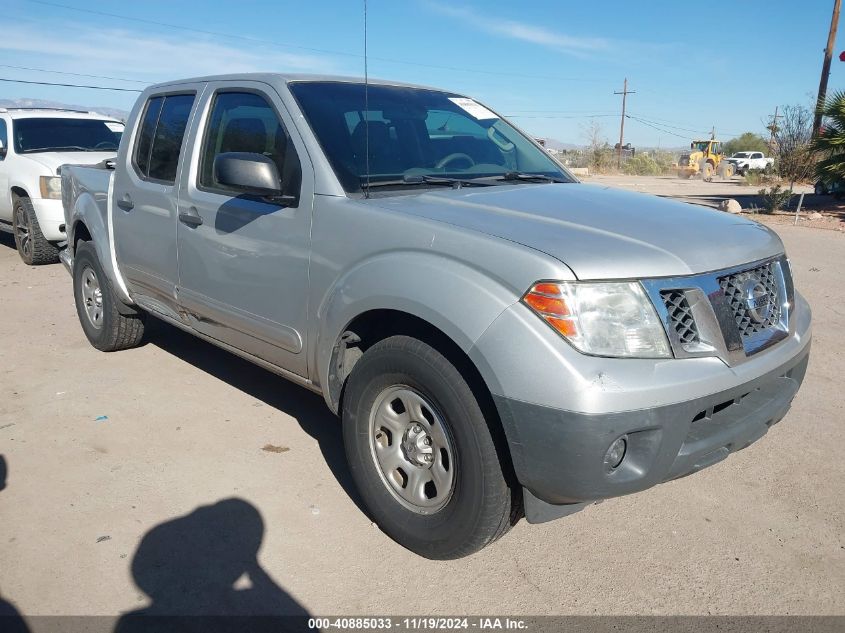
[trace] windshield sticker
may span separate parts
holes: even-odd
[[[499,117],[494,113],[470,98],[449,98],[450,101],[454,103],[476,119],[478,120],[491,119],[498,119]]]
[[[122,133],[124,130],[124,124],[115,122],[106,121],[105,124],[108,129],[113,132],[118,133]]]

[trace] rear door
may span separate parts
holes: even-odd
[[[201,112],[194,126],[197,141],[193,145],[189,168],[181,174],[178,229],[179,301],[193,327],[198,331],[297,374],[306,377],[305,339],[313,182],[313,171],[303,144],[281,99],[271,86],[258,82],[215,82],[208,85]],[[285,205],[257,196],[232,191],[216,181],[213,168],[215,156],[228,152],[260,153],[276,162],[284,192],[296,195],[297,203]]]
[[[113,222],[116,237],[114,241],[117,257],[131,293],[143,304],[175,318],[175,287],[178,277],[176,238],[177,210],[177,183],[181,167],[180,158],[185,151],[187,131],[204,84],[190,84],[168,92],[152,94],[145,103],[126,153],[120,156],[121,164],[115,174],[113,193]]]

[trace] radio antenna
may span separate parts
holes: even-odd
[[[368,90],[368,67],[367,44],[367,0],[363,0],[364,20],[364,96],[365,106],[364,110],[365,138],[365,156],[366,186],[364,195],[365,199],[370,197],[370,174],[369,123]]]

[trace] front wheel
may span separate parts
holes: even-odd
[[[73,264],[73,282],[75,303],[81,326],[90,343],[96,348],[102,351],[115,351],[134,347],[140,344],[144,335],[145,314],[119,302],[104,271],[94,248],[88,242],[80,241],[76,246]]]
[[[454,559],[474,553],[502,536],[519,516],[517,492],[512,491],[496,449],[493,434],[481,406],[466,380],[451,362],[427,343],[405,336],[393,336],[374,345],[361,357],[350,375],[344,395],[342,413],[344,442],[352,476],[368,509],[382,530],[398,543],[424,557],[434,559]]]
[[[46,239],[41,230],[31,199],[25,196],[17,196],[14,201],[13,210],[13,231],[16,247],[23,262],[28,265],[39,265],[55,263],[59,261],[57,247]]]

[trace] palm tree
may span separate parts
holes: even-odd
[[[820,156],[815,169],[818,179],[826,183],[831,183],[841,180],[845,180],[845,92],[839,92],[835,93],[822,104],[821,103],[819,109],[824,119],[823,124],[818,136],[813,139],[810,150]]]

